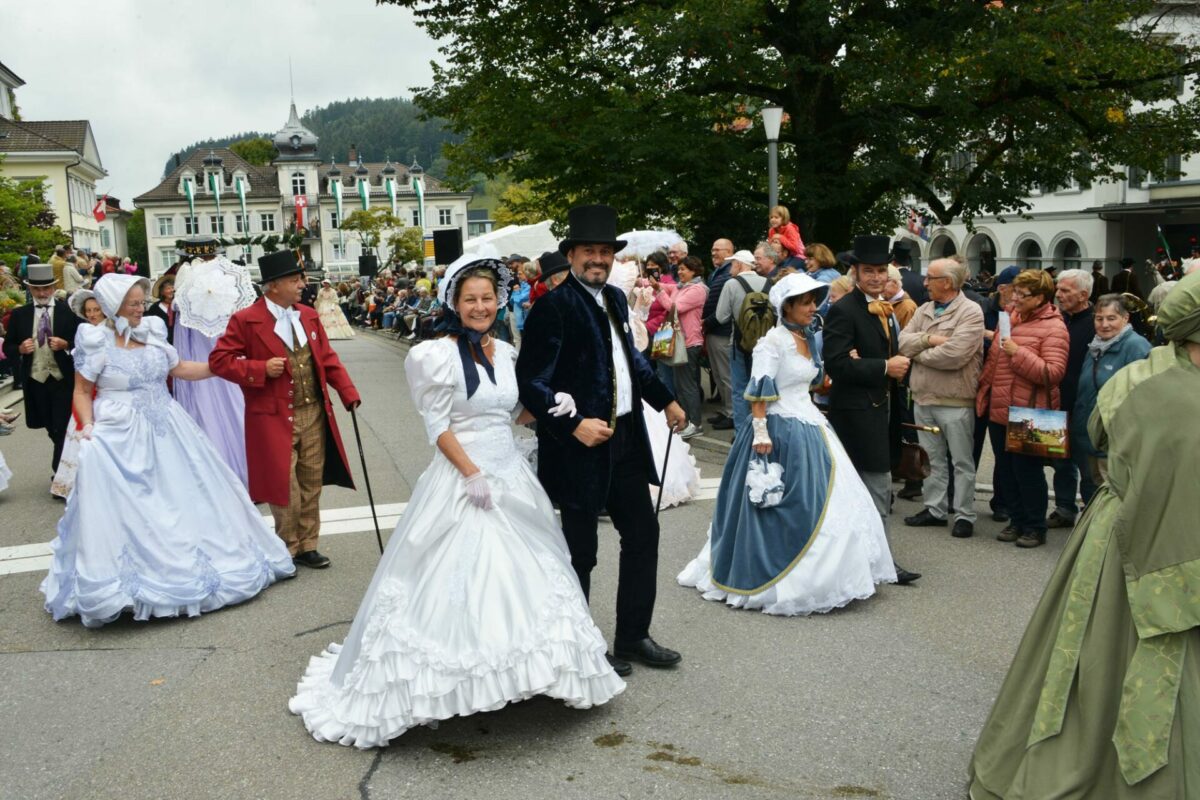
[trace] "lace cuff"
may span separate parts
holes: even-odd
[[[769,402],[778,401],[780,397],[772,376],[762,376],[751,380],[744,393],[744,399],[750,402]]]

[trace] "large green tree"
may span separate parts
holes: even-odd
[[[1196,46],[1173,37],[1177,5],[1138,0],[659,0],[385,0],[414,10],[421,26],[444,44],[432,85],[419,91],[418,103],[466,138],[446,146],[455,178],[504,173],[536,187],[551,212],[577,199],[607,200],[621,209],[625,226],[669,223],[699,239],[724,234],[746,241],[764,231],[767,201],[765,140],[757,112],[774,103],[787,112],[781,135],[781,201],[790,206],[807,235],[840,245],[854,232],[885,229],[898,220],[907,197],[941,220],[1018,212],[1034,187],[1115,178],[1128,165],[1159,172],[1168,156],[1196,149],[1198,99],[1181,102],[1172,79],[1197,73]]]
[[[134,262],[154,269],[155,265],[151,264],[149,255],[145,219],[145,209],[137,208],[132,213],[127,226],[127,235],[128,255]]]
[[[57,246],[71,243],[70,237],[57,225],[57,218],[46,202],[44,185],[41,180],[15,181],[0,175],[0,259],[4,260],[15,275],[18,262],[29,246],[33,246],[40,259],[46,262]]]
[[[230,144],[228,148],[253,165],[264,166],[268,165],[278,154],[271,140],[265,137],[251,137]]]

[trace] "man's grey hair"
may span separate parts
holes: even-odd
[[[956,259],[947,257],[936,259],[929,264],[926,268],[927,276],[929,269],[936,265],[940,267],[944,272],[946,276],[950,278],[952,287],[956,291],[960,291],[967,280],[968,276],[968,270],[965,264]]]
[[[1073,281],[1078,290],[1086,292],[1090,298],[1094,283],[1091,272],[1080,269],[1070,269],[1060,272],[1057,276],[1057,283],[1061,283],[1064,279]]]
[[[668,251],[680,252],[686,255],[689,251],[687,242],[681,239],[669,246]]]
[[[772,242],[764,240],[759,242],[755,248],[755,252],[760,250],[777,265],[782,262],[784,256],[782,250]]]

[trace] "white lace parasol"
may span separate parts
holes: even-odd
[[[182,286],[178,287],[175,302],[178,323],[213,338],[224,333],[229,319],[236,312],[251,305],[257,299],[247,269],[219,256],[211,261],[193,263]]]

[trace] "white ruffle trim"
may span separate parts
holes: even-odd
[[[402,642],[392,640],[383,658],[367,662],[369,668],[347,675],[345,687],[336,687],[329,681],[342,647],[332,643],[326,651],[312,658],[294,696],[289,702],[289,709],[300,716],[315,739],[366,749],[386,744],[409,729],[453,717],[497,710],[508,704],[541,694],[565,701],[569,707],[584,709],[603,704],[624,690],[625,685],[611,669],[602,651],[570,641],[548,641],[533,651],[512,653],[494,663],[478,662],[437,663],[418,648],[406,648]]]

